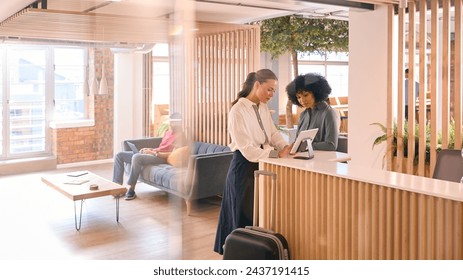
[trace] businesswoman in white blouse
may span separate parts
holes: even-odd
[[[234,153],[227,176],[226,185],[223,196],[215,242],[214,251],[223,254],[223,246],[226,238],[235,228],[248,226],[253,224],[254,171],[258,169],[258,162],[260,158],[275,157],[287,157],[291,148],[278,131],[272,119],[267,103],[273,96],[277,88],[277,77],[270,69],[262,69],[248,75],[237,98],[232,104],[228,119],[228,128],[231,139],[230,148]]]

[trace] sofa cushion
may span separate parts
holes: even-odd
[[[167,158],[167,162],[171,165],[175,167],[186,167],[188,164],[189,158],[191,154],[189,146],[186,146],[178,148],[171,152]]]
[[[186,168],[177,168],[169,164],[158,164],[160,165],[148,166],[143,170],[142,176],[145,180],[167,189],[173,190],[181,193],[185,193],[184,186],[184,180],[186,173]]]
[[[221,152],[230,151],[230,148],[227,146],[220,145],[202,142],[194,142],[193,147],[192,154],[205,154]]]

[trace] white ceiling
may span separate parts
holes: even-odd
[[[196,14],[197,19],[201,21],[205,21],[235,23],[246,23],[261,19],[298,13],[306,15],[320,16],[324,16],[328,15],[335,18],[344,19],[348,19],[348,5],[362,5],[351,1],[314,1],[280,0],[192,0]],[[174,4],[176,1],[170,0],[122,0],[116,1],[112,0],[47,0],[47,9],[77,12],[81,13],[94,9],[90,12],[118,15],[141,17],[157,17],[174,12]],[[0,11],[0,22],[36,1],[30,0],[9,0],[4,2]],[[336,5],[320,4],[320,3],[340,3]],[[178,2],[191,2],[189,1],[177,1]]]
[[[196,21],[242,24],[264,19],[294,14],[309,17],[321,17],[348,20],[349,6],[357,8],[365,8],[365,4],[361,4],[356,0],[345,1],[337,0],[192,0],[88,0],[43,0],[37,4],[37,9],[28,9],[16,15],[15,14],[37,1],[25,0],[2,1],[2,7],[0,11],[0,39],[16,37],[24,38],[59,39],[81,41],[104,41],[137,43],[145,37],[147,42],[162,40],[162,36],[166,36],[168,18],[177,15],[173,13],[179,10],[174,3],[180,3],[181,9],[187,7],[195,11],[194,16]]]

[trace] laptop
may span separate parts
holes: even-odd
[[[129,141],[126,142],[127,144],[134,153],[139,153],[139,149],[137,148],[135,144]]]

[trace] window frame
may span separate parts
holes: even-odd
[[[87,47],[63,46],[42,45],[32,44],[5,44],[0,46],[0,58],[1,62],[0,73],[0,97],[1,111],[2,113],[0,127],[1,134],[0,145],[0,160],[8,160],[32,158],[33,157],[51,155],[53,146],[51,134],[49,127],[56,128],[87,126],[94,126],[94,120],[89,120],[89,104],[90,100],[88,92],[88,58],[89,52]],[[42,50],[44,53],[45,66],[44,73],[44,119],[45,123],[43,127],[44,133],[44,149],[39,151],[33,151],[13,153],[10,150],[12,145],[10,131],[11,123],[9,111],[9,102],[11,94],[9,84],[10,67],[8,59],[8,52],[22,50],[26,50],[31,49]],[[83,97],[83,116],[79,118],[71,118],[64,121],[56,121],[55,118],[55,58],[54,54],[56,48],[78,48],[84,50],[83,67],[83,79],[82,83]],[[31,117],[31,122],[35,119]]]
[[[330,79],[328,75],[328,67],[331,66],[344,66],[348,67],[349,63],[348,58],[348,53],[345,53],[346,59],[347,60],[341,60],[329,59],[329,56],[335,54],[335,53],[320,54],[320,56],[324,59],[318,60],[311,60],[310,58],[310,54],[305,53],[303,54],[298,55],[298,70],[299,74],[306,74],[301,72],[300,66],[308,65],[309,66],[323,66],[324,72],[322,73],[318,73],[320,74],[327,78],[327,79],[329,83]],[[334,96],[348,96],[348,85],[347,83],[347,88],[342,92],[346,94],[340,94],[334,93],[333,97]]]

